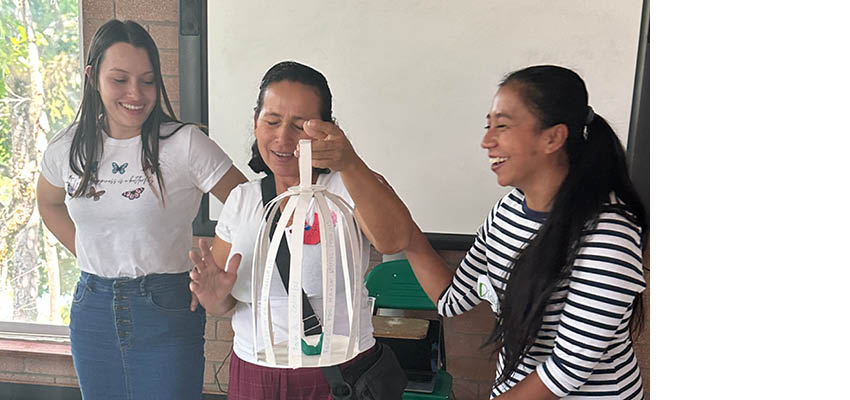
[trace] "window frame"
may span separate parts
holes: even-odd
[[[5,320],[0,320],[0,338],[16,340],[31,340],[52,341],[69,342],[69,325],[48,323]],[[85,38],[83,28],[84,23],[83,16],[84,12],[82,3],[78,3],[78,36],[80,40],[80,52],[78,56],[80,66],[78,71],[84,71],[85,65]]]
[[[6,338],[17,339],[22,338],[22,336],[29,338],[31,335],[33,339],[38,337],[65,338],[69,337],[69,327],[66,325],[62,325],[34,322],[8,321],[4,320],[0,322],[0,337]]]

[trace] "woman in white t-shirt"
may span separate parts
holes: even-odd
[[[384,181],[370,170],[355,152],[345,135],[333,122],[330,90],[324,76],[313,68],[294,62],[289,61],[276,64],[263,76],[254,116],[254,132],[256,140],[252,147],[253,158],[249,164],[256,172],[266,173],[266,179],[240,184],[228,199],[219,218],[211,251],[202,242],[200,254],[190,253],[196,268],[190,272],[192,291],[211,314],[221,315],[235,309],[232,319],[234,334],[234,354],[230,366],[228,397],[242,399],[331,399],[328,381],[320,368],[279,368],[261,361],[254,352],[251,299],[251,272],[254,244],[263,215],[264,185],[278,195],[300,182],[297,154],[297,140],[312,138],[313,183],[325,186],[331,192],[354,204],[355,217],[364,235],[363,262],[368,262],[368,242],[382,253],[394,253],[407,246],[412,224],[407,208]],[[303,289],[317,316],[322,316],[321,254],[318,240],[315,210],[311,210],[305,222],[291,220],[289,224],[304,223],[310,229],[305,232]],[[391,351],[377,345],[372,335],[371,315],[364,292],[360,312],[360,354],[339,366],[345,383],[352,384],[363,370]],[[270,293],[275,341],[279,343],[287,341],[287,293],[276,271]],[[373,398],[400,398],[406,382],[396,360],[392,357],[393,366],[384,377],[388,392]],[[348,333],[348,319],[344,296],[337,296],[334,330],[339,333]],[[344,293],[343,278],[339,276],[337,293]],[[285,235],[289,242],[292,230],[290,224]],[[363,284],[362,278],[354,281]]]
[[[192,221],[197,213],[203,193],[210,192],[224,202],[231,190],[245,179],[224,152],[196,126],[180,123],[175,117],[163,83],[157,47],[147,31],[136,22],[111,20],[100,27],[93,37],[85,69],[84,92],[76,123],[55,137],[45,150],[37,191],[39,212],[49,230],[75,255],[82,274],[74,292],[69,327],[74,364],[84,398],[107,399],[151,398],[200,399],[203,381],[205,312],[195,309],[188,286],[190,263],[184,256],[192,247]]]

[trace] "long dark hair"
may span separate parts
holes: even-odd
[[[587,90],[583,81],[575,72],[562,67],[545,65],[529,67],[509,74],[499,86],[517,88],[525,104],[538,118],[539,128],[544,129],[564,123],[569,131],[564,147],[569,163],[568,175],[557,192],[551,212],[537,234],[518,258],[508,280],[498,321],[487,343],[504,349],[504,366],[496,384],[504,383],[518,366],[523,356],[534,343],[542,324],[544,311],[554,290],[569,279],[580,245],[582,231],[595,224],[599,214],[612,191],[625,203],[627,217],[642,228],[642,236],[647,234],[648,226],[643,205],[629,177],[623,147],[608,123],[589,108]],[[632,317],[629,322],[631,335],[639,330],[643,314],[641,296],[634,299]]]
[[[263,77],[259,89],[259,93],[254,111],[254,120],[256,121],[263,106],[265,93],[269,85],[276,82],[287,81],[300,83],[315,88],[320,100],[320,116],[323,121],[334,122],[331,105],[332,101],[332,95],[325,77],[322,73],[308,66],[292,61],[282,61],[271,67]],[[248,164],[251,169],[256,172],[271,175],[272,173],[261,157],[256,139],[251,146],[252,156]]]
[[[168,122],[178,122],[166,92],[162,77],[158,50],[151,36],[142,26],[133,21],[109,20],[98,29],[91,42],[86,65],[91,67],[90,74],[85,74],[83,96],[80,107],[75,118],[76,126],[70,148],[70,168],[76,174],[82,178],[72,197],[83,197],[87,188],[93,185],[97,178],[98,163],[102,154],[102,141],[100,130],[109,130],[105,120],[105,108],[98,91],[98,79],[102,60],[106,50],[116,43],[126,43],[146,51],[154,73],[154,84],[156,88],[156,97],[153,110],[141,127],[142,152],[141,161],[144,172],[149,179],[151,174],[156,176],[158,186],[164,202],[164,188],[160,174],[159,155],[159,140],[172,136],[182,125],[167,135],[160,137],[160,124]],[[164,103],[167,111],[163,110],[162,103]]]

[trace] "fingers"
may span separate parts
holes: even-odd
[[[351,144],[343,132],[338,126],[331,122],[314,119],[304,123],[305,132],[313,139],[311,145],[311,152],[312,166],[319,168],[329,168],[335,171],[345,171],[357,162],[358,157]],[[300,157],[300,145],[296,150],[296,157]]]
[[[202,257],[198,252],[194,250],[189,250],[189,257],[194,265],[190,273],[190,278],[197,279],[197,274],[206,268],[205,263]]]
[[[193,311],[192,312],[196,311],[199,301],[193,290],[192,286],[195,282],[190,282],[190,288],[192,299],[191,298],[190,311]]]
[[[333,123],[315,119],[303,123],[305,133],[313,139],[311,148],[314,155],[323,151],[330,150],[338,151],[344,148],[346,140],[338,140],[341,139],[346,139],[345,135],[339,127]]]
[[[341,151],[325,151],[327,152],[314,153],[311,164],[315,168],[328,168],[334,171],[344,171],[350,163],[350,159],[354,158]]]
[[[220,269],[214,258],[212,254],[210,246],[208,240],[204,239],[199,240],[200,260],[198,263],[196,258],[191,259],[195,262],[195,266],[200,272],[204,272],[208,268]]]
[[[189,255],[189,259],[193,262],[194,266],[193,270],[203,271],[206,267],[209,260],[212,260],[212,258],[208,241],[205,239],[201,239],[198,245],[199,251],[190,250]]]
[[[344,141],[334,140],[325,140],[313,138],[311,142],[311,156],[314,161],[324,153],[332,152],[339,153],[344,149],[345,145]],[[294,156],[299,159],[301,155],[300,142],[294,151]]]
[[[238,269],[240,265],[242,257],[242,255],[238,253],[237,253],[232,256],[232,257],[229,262],[225,271],[229,274],[237,275],[236,274]]]
[[[193,249],[194,250],[190,250],[188,254],[190,259],[195,265],[202,264],[203,264],[202,256],[200,255],[199,251],[197,251]]]
[[[310,139],[312,139],[314,142],[318,140],[322,140],[326,139],[329,135],[320,130],[308,128],[308,124],[306,122],[304,125],[304,131]]]
[[[327,144],[324,146],[319,146],[319,149],[314,149],[311,156],[313,161],[318,161],[331,160],[333,161],[341,159],[344,155],[343,146],[339,144],[335,144],[331,145],[327,142],[319,142],[322,144]]]
[[[199,242],[200,256],[201,254],[202,259],[206,259],[211,257],[210,245],[209,244],[208,240],[204,239],[200,239]]]
[[[304,131],[312,138],[321,140],[330,137],[344,136],[344,134],[338,126],[332,122],[324,121],[317,119],[313,119],[304,123]]]

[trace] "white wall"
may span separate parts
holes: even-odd
[[[364,1],[209,1],[209,119],[211,134],[247,175],[253,111],[260,79],[267,69],[281,60],[294,60],[311,66],[326,74],[334,97],[333,109],[337,120],[367,164],[388,179],[426,232],[473,234],[490,208],[508,189],[499,187],[479,144],[483,133],[484,119],[499,81],[507,72],[534,64],[556,64],[572,68],[586,80],[593,109],[610,121],[624,144],[627,138],[640,23],[641,1],[589,0],[538,0],[530,1],[460,0],[406,1],[376,0]],[[211,218],[216,220],[221,204],[211,205]]]

